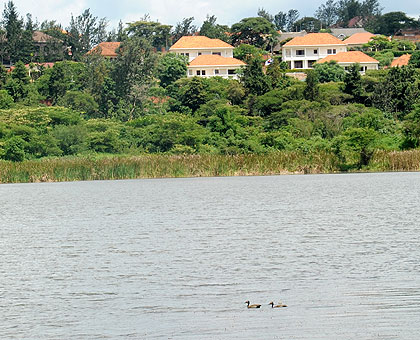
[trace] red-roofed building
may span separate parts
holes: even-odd
[[[321,59],[330,55],[334,55],[338,53],[347,51],[347,45],[339,39],[328,33],[310,33],[304,36],[294,38],[282,46],[282,59],[288,63],[291,69],[305,69],[312,68],[314,63]]]
[[[339,65],[343,67],[347,70],[349,66],[356,63],[360,64],[360,70],[362,74],[367,70],[377,70],[380,62],[360,51],[350,51],[348,52],[341,52],[334,55],[330,55],[316,62],[319,63],[323,63],[332,61],[336,61]]]
[[[103,56],[110,59],[116,59],[118,55],[117,56],[117,51],[120,46],[121,42],[102,42],[99,44],[87,53],[88,54],[98,53]]]
[[[405,54],[395,59],[391,62],[390,67],[396,67],[407,66],[409,62],[411,55],[409,54]]]
[[[209,77],[219,76],[225,78],[239,79],[236,70],[246,65],[243,61],[233,58],[233,46],[219,39],[213,39],[203,36],[184,36],[177,41],[168,51],[171,52],[188,57],[189,61],[187,77],[199,76],[208,78]]]
[[[356,33],[352,35],[348,38],[344,40],[344,43],[346,43],[348,48],[362,47],[362,46],[370,41],[375,35],[369,32],[364,32],[362,33]]]

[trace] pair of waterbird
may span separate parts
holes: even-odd
[[[281,302],[280,302],[276,305],[275,306],[274,302],[271,302],[267,305],[271,305],[273,309],[274,308],[278,308],[287,307],[287,305],[286,305]],[[261,304],[250,304],[250,302],[249,301],[245,301],[245,304],[247,304],[247,308],[260,308],[261,306]]]

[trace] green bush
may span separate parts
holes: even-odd
[[[0,109],[7,109],[11,107],[13,105],[14,101],[13,102],[13,97],[9,95],[9,93],[5,90],[0,90]]]

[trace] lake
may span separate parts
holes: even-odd
[[[0,338],[11,339],[320,339],[389,339],[418,340],[420,335],[420,173],[383,173],[377,174],[303,175],[257,177],[196,178],[0,185]],[[246,309],[245,300],[263,305],[261,309]],[[287,303],[287,308],[271,309],[270,301]]]

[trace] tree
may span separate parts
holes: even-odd
[[[307,100],[313,101],[317,99],[319,94],[319,82],[318,77],[316,71],[312,70],[309,70],[307,74],[306,82],[306,86],[304,91],[304,95]]]
[[[266,74],[270,82],[270,87],[274,89],[276,88],[280,88],[282,89],[290,85],[290,77],[286,76],[285,73],[284,63],[280,61],[280,58],[275,58],[274,60],[267,68]]]
[[[356,17],[360,17],[362,13],[361,10],[362,5],[359,1],[355,0],[339,0],[337,9],[338,21],[345,27],[347,27],[350,20]]]
[[[390,65],[394,58],[394,55],[392,51],[379,51],[374,54],[374,59],[378,60],[381,67],[388,66]]]
[[[84,113],[88,117],[93,117],[97,116],[98,110],[98,105],[90,94],[84,92],[78,91],[67,91],[66,93],[58,102],[59,105],[76,110],[80,113]]]
[[[188,17],[190,18],[185,18],[180,22],[177,23],[172,33],[173,37],[173,43],[175,43],[183,36],[189,36],[193,35],[197,32],[197,28],[196,26],[192,24],[194,20],[194,17]]]
[[[0,65],[0,89],[4,86],[8,78],[8,72],[5,67],[1,64]]]
[[[338,9],[337,4],[333,1],[335,0],[327,0],[325,4],[323,4],[319,7],[315,13],[315,17],[321,21],[327,27],[331,26],[331,25],[335,24],[338,18]]]
[[[219,39],[227,42],[229,39],[227,32],[229,32],[229,28],[228,26],[216,24],[217,19],[216,16],[212,15],[207,15],[206,19],[200,29],[200,35],[202,36],[206,36],[213,39]]]
[[[6,109],[10,108],[13,104],[13,97],[9,95],[9,93],[5,90],[0,90],[0,109]]]
[[[286,29],[287,25],[287,13],[281,12],[280,10],[274,17],[274,23],[276,27],[277,30],[281,30],[282,31]]]
[[[187,80],[185,84],[181,87],[180,92],[180,99],[182,104],[189,108],[194,112],[200,108],[200,106],[206,102],[207,94],[207,88],[206,84],[202,78],[196,77]]]
[[[414,23],[413,19],[406,16],[405,12],[396,11],[398,12],[390,12],[378,17],[376,21],[373,25],[374,33],[378,33],[387,36],[393,35],[401,29],[403,28],[412,26]]]
[[[375,17],[380,16],[381,14],[382,8],[378,0],[366,0],[362,3],[361,8],[361,13],[364,18]]]
[[[234,24],[231,29],[232,35],[232,42],[234,45],[245,44],[253,45],[257,47],[265,49],[269,44],[269,36],[274,37],[279,36],[273,24],[266,19],[261,17],[243,18],[239,23]]]
[[[304,17],[294,22],[292,30],[295,31],[302,31],[304,30],[308,32],[315,33],[320,31],[322,25],[321,21],[313,17]]]
[[[9,60],[11,64],[22,59],[23,55],[23,24],[23,20],[20,18],[16,8],[13,1],[9,1],[4,7],[3,16],[3,25],[5,29],[6,47],[6,60]]]
[[[19,162],[23,161],[25,158],[25,145],[27,144],[21,137],[17,136],[14,136],[7,140],[6,141],[4,147],[4,159],[12,161]]]
[[[375,36],[371,38],[369,42],[363,45],[363,48],[368,49],[375,51],[380,51],[386,49],[391,49],[393,46],[392,42],[386,37],[382,35],[378,35],[380,36]]]
[[[259,8],[257,14],[260,17],[264,18],[268,21],[270,22],[274,22],[274,17],[270,14],[263,8]]]
[[[160,81],[160,85],[164,88],[173,83],[177,80],[181,78],[186,76],[187,70],[188,59],[184,56],[178,55],[174,53],[168,53],[161,57],[158,63],[157,72],[157,76]]]
[[[409,65],[410,65],[416,68],[420,68],[420,51],[414,51],[411,56],[409,61]]]
[[[244,69],[242,77],[240,79],[248,94],[258,95],[262,95],[270,90],[268,77],[264,73],[262,69],[262,65],[261,61],[257,58],[252,58],[248,63]]]
[[[358,102],[361,99],[363,91],[361,78],[360,71],[360,65],[356,63],[357,64],[352,64],[349,68],[347,73],[345,74],[344,81],[344,87],[343,91],[348,94],[352,96],[354,101]]]
[[[27,86],[29,83],[30,79],[28,75],[28,71],[22,61],[20,61],[15,64],[15,67],[12,72],[11,76],[5,84],[5,88],[13,98],[15,102],[23,99],[26,95],[28,91]]]
[[[131,107],[127,117],[125,118],[130,120],[135,117],[133,115],[137,107],[141,106],[142,101],[145,100],[146,90],[153,80],[157,59],[157,55],[153,52],[153,48],[147,40],[138,37],[134,37],[124,42],[120,46],[117,59],[114,63],[114,68],[112,77],[116,85],[116,94],[122,99],[126,101]]]
[[[246,64],[248,60],[253,58],[257,58],[262,61],[262,56],[264,52],[263,50],[259,48],[252,45],[246,44],[241,44],[234,49],[233,53],[234,57],[243,61],[244,61]]]
[[[413,109],[410,113],[405,116],[404,123],[404,129],[405,139],[403,143],[403,148],[418,148],[420,145],[420,105],[415,105]]]
[[[288,31],[292,31],[293,29],[294,23],[296,22],[300,15],[298,10],[292,9],[288,11],[287,16],[287,27]]]
[[[70,26],[67,28],[68,33],[66,36],[67,42],[70,47],[73,60],[80,60],[82,56],[96,45],[106,40],[106,30],[107,22],[105,18],[99,19],[91,14],[89,9],[86,9],[83,13],[75,18],[71,16]]]
[[[170,33],[172,26],[168,25],[163,25],[158,22],[146,21],[136,21],[136,22],[128,24],[127,31],[129,37],[134,37],[143,38],[147,40],[154,48],[160,51],[162,49],[168,49],[170,41]]]
[[[397,117],[402,118],[406,114],[412,110],[415,104],[419,103],[420,99],[420,86],[417,78],[416,71],[412,66],[404,66],[402,67],[396,67],[390,68],[383,80],[376,85],[372,98],[373,104],[378,108],[386,112],[396,113]]]
[[[81,63],[66,61],[55,63],[52,69],[44,75],[39,78],[38,83],[41,87],[39,91],[55,103],[57,102],[59,98],[63,97],[68,90],[81,90],[84,85],[84,81],[86,69],[86,65]]]
[[[331,62],[320,63],[316,63],[314,67],[315,72],[316,71],[320,83],[332,82],[336,82],[343,81],[345,74],[345,72],[343,68],[339,65],[338,65],[336,61],[329,61]]]

